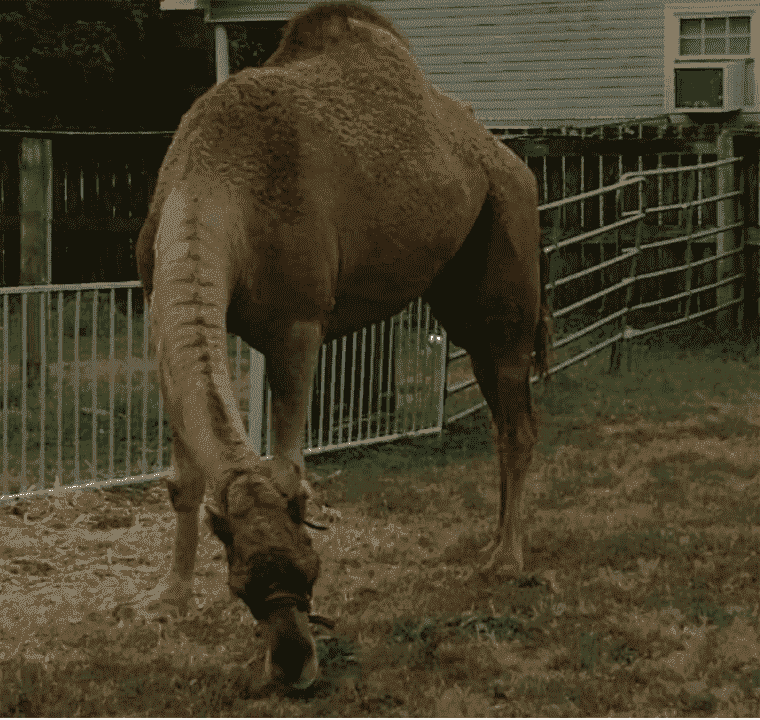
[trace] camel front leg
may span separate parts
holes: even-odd
[[[279,344],[267,352],[268,372],[272,397],[273,428],[275,432],[274,457],[271,461],[287,472],[297,472],[304,490],[304,506],[300,509],[305,515],[305,502],[312,492],[306,477],[303,449],[306,416],[310,389],[323,336],[321,324],[317,322],[295,322],[287,329]],[[307,615],[294,607],[287,607],[270,617],[268,645],[264,672],[267,679],[284,679],[296,688],[305,688],[313,683],[319,672],[316,643],[309,629]]]
[[[303,487],[311,498],[312,492],[307,480],[303,452],[304,435],[310,390],[323,337],[321,324],[317,322],[296,322],[289,327],[277,347],[267,352],[268,374],[272,396],[272,406],[274,437],[273,453],[275,461],[290,461],[298,467]]]
[[[152,588],[124,605],[131,607],[138,616],[151,620],[160,620],[170,616],[185,616],[190,606],[199,532],[199,510],[205,490],[202,474],[191,466],[189,454],[181,440],[175,432],[173,440],[172,460],[175,476],[168,484],[169,497],[176,516],[176,524],[172,563],[169,573]],[[116,612],[121,615],[120,605]]]

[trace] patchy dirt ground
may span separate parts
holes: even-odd
[[[88,618],[108,614],[115,603],[129,599],[140,589],[150,585],[165,571],[173,528],[173,515],[161,487],[156,485],[135,505],[124,492],[64,492],[57,501],[40,498],[0,508],[0,532],[3,538],[0,554],[0,581],[3,585],[0,606],[3,651],[7,653],[15,642],[31,651],[40,630],[56,622],[75,626]],[[205,578],[224,572],[219,549],[204,541],[199,559],[199,586],[205,585]],[[211,582],[211,593],[219,582]]]
[[[668,355],[635,376],[614,379],[590,371],[564,375],[539,396],[544,426],[528,481],[524,511],[526,571],[518,580],[479,575],[474,558],[493,528],[498,500],[496,467],[486,415],[443,435],[311,462],[320,496],[338,512],[329,532],[312,534],[324,562],[313,611],[338,620],[335,631],[317,630],[323,678],[308,692],[273,695],[259,685],[264,654],[254,621],[241,601],[229,599],[222,546],[203,526],[195,580],[196,608],[184,619],[146,625],[113,618],[112,607],[154,584],[169,569],[174,520],[163,486],[130,486],[111,491],[67,493],[0,509],[0,715],[109,716],[293,715],[406,716],[760,716],[760,482],[760,382],[757,371],[732,358]],[[556,572],[556,592],[540,578],[547,569]]]

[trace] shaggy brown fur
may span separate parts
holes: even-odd
[[[288,682],[312,682],[316,650],[304,616],[319,563],[302,526],[306,476],[302,451],[309,392],[320,344],[396,313],[422,294],[455,343],[467,349],[498,431],[501,496],[498,526],[484,570],[519,575],[523,566],[520,506],[536,432],[528,380],[531,364],[541,372],[547,371],[549,319],[542,279],[536,181],[529,169],[476,121],[469,107],[442,94],[426,80],[399,31],[376,11],[359,5],[328,3],[303,12],[289,23],[279,50],[261,69],[246,69],[205,93],[183,117],[161,168],[151,208],[135,249],[148,305],[165,406],[171,416],[175,477],[169,493],[179,521],[174,558],[169,580],[148,596],[183,609],[189,603],[197,541],[197,510],[205,499],[214,530],[227,547],[231,587],[271,629],[273,664],[296,653],[292,666],[279,668]],[[275,459],[263,462],[248,442],[229,376],[226,333],[228,329],[265,354],[271,391]]]
[[[303,59],[309,55],[323,52],[338,41],[340,36],[350,31],[349,18],[372,24],[389,32],[402,42],[405,47],[409,47],[408,40],[385,18],[372,7],[353,2],[347,3],[328,2],[304,10],[289,20],[283,31],[283,36],[278,48],[263,66],[281,66],[298,59]]]

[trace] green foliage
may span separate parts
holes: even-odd
[[[701,717],[707,717],[714,716],[717,705],[717,698],[710,693],[700,693],[687,696],[684,703],[686,714]]]
[[[338,636],[320,638],[317,643],[317,648],[322,677],[333,678],[350,676],[358,679],[361,675],[360,667],[357,657],[357,649],[354,643],[349,638]]]
[[[433,618],[425,618],[421,623],[414,621],[404,621],[395,625],[392,634],[393,641],[401,646],[402,650],[397,656],[396,661],[412,669],[430,670],[436,668],[439,662],[438,647],[442,638],[436,622]]]
[[[104,3],[63,3],[46,0],[27,0],[23,2],[4,3],[6,12],[0,13],[0,87],[0,122],[7,126],[11,124],[40,126],[83,125],[88,128],[100,124],[112,113],[123,112],[128,106],[126,100],[138,88],[137,77],[130,76],[131,69],[139,75],[140,45],[144,38],[145,23],[156,14],[155,4],[147,1]]]
[[[228,37],[230,49],[230,72],[234,73],[246,67],[257,67],[267,60],[276,49],[279,43],[284,23],[279,21],[260,21],[256,23],[226,23]]]

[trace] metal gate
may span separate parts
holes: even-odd
[[[611,347],[610,368],[619,370],[624,354],[630,370],[630,343],[644,335],[720,313],[726,323],[739,321],[732,308],[741,307],[744,297],[743,268],[745,214],[743,204],[745,176],[739,156],[713,161],[625,173],[613,184],[540,205],[544,244],[542,250],[549,258],[550,278],[546,287],[555,320],[554,360],[549,373],[560,371]],[[593,229],[576,234],[567,233],[569,214],[581,217],[585,213],[600,218]],[[461,403],[445,422],[458,420],[486,406],[472,389],[473,402]],[[471,377],[448,386],[448,398],[475,387],[476,380]],[[468,356],[461,348],[448,355],[452,362]]]

